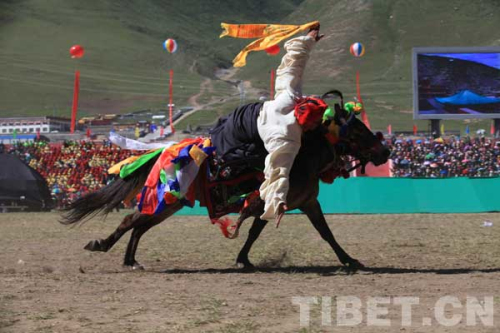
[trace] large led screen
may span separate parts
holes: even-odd
[[[414,119],[455,119],[478,118],[500,118],[500,47],[478,47],[474,48],[413,48],[413,77]]]

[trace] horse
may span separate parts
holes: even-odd
[[[348,176],[348,172],[357,167],[361,167],[363,172],[366,165],[370,162],[377,166],[386,163],[391,152],[382,142],[381,133],[374,134],[353,113],[345,110],[342,94],[336,90],[323,95],[323,99],[339,96],[342,104],[335,104],[334,118],[324,122],[314,130],[304,133],[302,145],[291,169],[287,202],[289,210],[298,209],[304,213],[324,240],[328,242],[342,264],[348,268],[355,269],[364,267],[362,263],[352,257],[339,245],[327,224],[318,199],[320,180],[329,174],[330,182],[340,175]],[[81,197],[70,204],[60,222],[67,225],[88,219],[96,215],[106,215],[122,202],[134,198],[141,190],[156,159],[152,159],[124,179],[119,178],[105,187]],[[83,248],[87,250],[106,252],[128,231],[132,231],[126,250],[123,265],[135,269],[145,269],[135,258],[140,238],[151,228],[168,218],[184,206],[178,201],[168,206],[165,210],[156,215],[141,214],[138,210],[126,216],[118,227],[107,238],[92,240]],[[257,195],[241,212],[236,224],[234,233],[230,237],[235,237],[243,221],[250,217],[255,217],[247,238],[236,259],[236,265],[244,269],[253,269],[254,265],[250,261],[248,256],[252,246],[268,222],[259,218],[263,214],[264,203]],[[196,199],[200,197],[202,182],[197,182]],[[346,170],[346,163],[353,163],[358,160],[357,165]]]

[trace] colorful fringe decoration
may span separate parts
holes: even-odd
[[[119,174],[121,178],[125,178],[150,160],[155,157],[163,151],[163,149],[157,149],[147,153],[143,155],[136,156],[132,156],[112,166],[108,171],[109,174]]]
[[[161,149],[169,147],[177,142],[173,141],[161,142],[146,143],[124,137],[112,131],[109,134],[109,140],[114,144],[118,146],[123,149],[139,151],[152,151],[157,149]],[[163,136],[162,132],[163,126],[160,130],[160,135]]]
[[[131,164],[137,160],[142,156],[139,155],[137,156],[131,156],[128,158],[124,160],[123,160],[116,164],[112,166],[108,169],[108,174],[120,174],[121,168],[126,165]]]
[[[234,67],[242,67],[246,65],[246,58],[249,52],[256,51],[261,51],[279,43],[284,40],[291,37],[299,32],[307,30],[314,26],[319,25],[319,21],[314,21],[303,25],[286,25],[264,24],[233,24],[221,23],[221,26],[224,30],[220,36],[220,38],[227,36],[238,38],[258,38],[258,39],[249,44],[234,58],[233,63]]]
[[[211,139],[201,138],[186,139],[177,144],[164,148],[152,151],[141,156],[133,156],[111,167],[107,172],[115,174],[119,173],[121,178],[125,178],[152,159],[158,157],[149,174],[139,198],[139,203],[138,208],[141,213],[151,215],[160,213],[169,205],[180,200],[185,205],[193,208],[194,202],[194,193],[193,182],[198,174],[200,167],[207,157],[212,154],[215,148],[211,146]]]
[[[164,149],[153,167],[145,183],[138,208],[141,213],[151,215],[160,213],[169,205],[180,200],[186,206],[193,207],[194,203],[194,191],[193,182],[198,174],[201,165],[206,158],[213,153],[215,148],[211,147],[211,143],[209,139],[199,138],[194,139],[186,139],[175,145]]]

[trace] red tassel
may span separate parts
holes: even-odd
[[[217,218],[211,219],[212,224],[218,224],[222,233],[223,234],[225,238],[230,238],[230,233],[228,229],[231,228],[231,229],[235,229],[235,227],[231,219],[227,217],[223,217],[218,219]]]

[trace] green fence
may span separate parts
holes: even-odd
[[[473,178],[421,179],[393,178],[377,178],[361,177],[359,178],[341,179],[329,186],[322,185],[321,189],[320,200],[325,213],[362,213],[366,214],[377,213],[472,213],[479,212],[500,211],[500,199],[498,195],[500,188],[500,178]]]
[[[321,184],[319,200],[325,214],[340,213],[385,214],[395,213],[399,214],[408,213],[468,213],[500,211],[500,178],[468,178],[464,177],[441,179],[376,178],[363,177],[344,179],[338,179],[331,185]],[[186,208],[179,212],[180,215],[206,215],[206,209],[197,206],[192,209]]]

